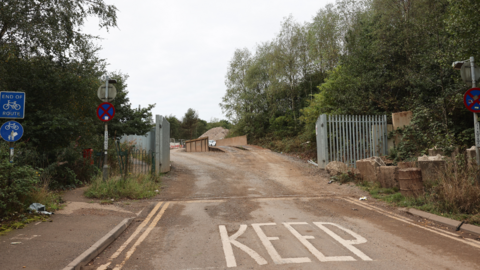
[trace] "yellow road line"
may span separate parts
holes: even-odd
[[[341,198],[349,202],[376,212],[380,213],[389,217],[403,222],[416,227],[438,234],[443,236],[463,243],[480,249],[480,244],[467,241],[461,238],[457,235],[449,232],[439,230],[433,227],[427,225],[421,226],[411,221],[410,221],[403,217],[393,213],[384,210],[374,206],[363,203],[358,202],[354,199],[346,198]]]
[[[127,246],[140,232],[148,223],[150,220],[155,214],[162,204],[164,202],[160,202],[156,204],[156,205],[145,219],[137,228],[134,232],[119,248],[109,259],[109,261],[105,264],[98,267],[97,270],[106,270],[109,265],[111,264],[112,260],[118,257],[121,253]]]
[[[143,242],[148,235],[153,229],[161,218],[165,211],[168,207],[170,203],[166,202],[160,211],[152,222],[145,231],[137,240],[127,253],[125,258],[123,262],[121,264],[117,264],[114,270],[119,270],[124,266],[126,262],[131,256],[135,251],[138,246]]]

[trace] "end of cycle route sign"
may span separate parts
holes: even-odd
[[[17,119],[24,119],[25,115],[25,92],[12,92],[0,91],[0,118]]]

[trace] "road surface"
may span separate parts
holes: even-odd
[[[164,187],[159,195],[142,212],[130,228],[97,258],[88,265],[87,269],[296,269],[480,269],[480,241],[476,239],[407,215],[403,212],[375,200],[359,201],[359,197],[369,195],[352,185],[327,184],[328,176],[325,172],[294,158],[252,146],[247,146],[245,150],[233,147],[224,147],[225,152],[187,153],[180,149],[171,151],[172,172],[163,179]]]

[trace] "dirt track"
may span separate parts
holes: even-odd
[[[356,187],[348,185],[328,184],[328,177],[325,172],[298,160],[249,145],[247,150],[224,146],[225,153],[187,153],[180,149],[171,152],[172,172],[164,178],[164,188],[153,204],[142,212],[142,217],[98,258],[87,269],[164,269],[385,269],[480,269],[480,242],[475,240],[465,240],[457,234],[414,221],[395,210],[382,207],[381,203],[370,200],[366,203],[357,201],[359,197],[367,195]],[[151,220],[147,216],[155,205]],[[136,231],[145,238],[134,236]]]

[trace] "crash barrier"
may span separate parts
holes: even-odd
[[[356,167],[356,161],[374,156],[383,156],[387,154],[388,143],[387,138],[387,119],[386,115],[362,115],[358,116],[350,115],[327,115],[323,114],[318,117],[316,124],[317,157],[319,168],[325,168],[330,161],[339,161],[351,166]]]
[[[196,139],[187,141],[185,143],[186,152],[209,152],[208,137],[204,137]]]
[[[247,145],[247,135],[242,135],[244,136],[239,136],[225,139],[219,140],[216,141],[216,146],[236,146]]]
[[[183,148],[183,147],[180,143],[170,142],[170,149],[172,149]]]

